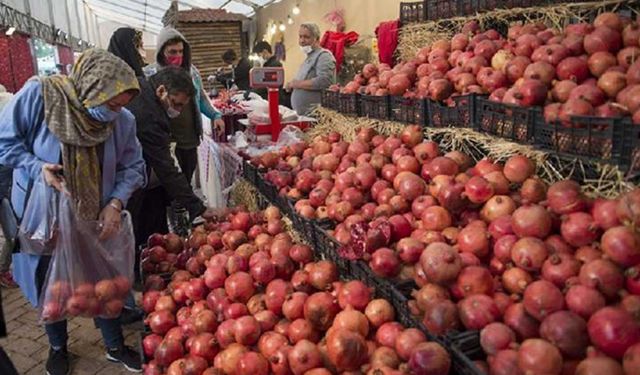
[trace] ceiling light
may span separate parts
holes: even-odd
[[[292,13],[295,15],[299,15],[300,13],[300,9],[298,4],[296,4],[292,10]]]
[[[272,34],[276,32],[277,30],[277,26],[274,24],[273,24],[270,29],[270,30]]]
[[[5,33],[7,36],[11,36],[16,30],[16,28],[12,26],[12,27],[9,28]]]
[[[291,25],[294,23],[293,19],[289,14],[287,22],[290,26]]]
[[[286,27],[284,23],[280,23],[279,28],[280,31],[284,32],[286,29]]]

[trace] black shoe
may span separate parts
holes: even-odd
[[[119,318],[122,325],[129,325],[137,322],[142,321],[144,315],[143,311],[137,308],[130,308],[124,307]]]
[[[55,350],[50,347],[49,355],[46,364],[46,371],[47,375],[68,375],[70,372],[70,366],[69,355],[67,349],[63,348],[59,350]]]
[[[106,354],[106,357],[109,361],[123,364],[123,365],[128,371],[136,373],[142,373],[142,368],[140,354],[131,348],[125,345],[120,348],[116,349],[109,349]]]

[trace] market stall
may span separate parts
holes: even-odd
[[[312,245],[317,256],[333,261],[342,277],[357,275],[393,306],[398,322],[417,329],[447,350],[450,365],[434,368],[444,358],[431,353],[438,360],[420,362],[421,349],[414,352],[405,367],[398,341],[388,346],[369,334],[375,348],[363,372],[384,366],[409,373],[500,374],[535,373],[637,373],[640,342],[637,287],[640,244],[636,223],[638,194],[635,161],[638,136],[634,122],[638,109],[631,93],[636,89],[638,38],[636,21],[628,16],[635,3],[611,3],[557,5],[546,8],[488,11],[476,22],[470,18],[451,21],[445,35],[439,22],[405,25],[399,47],[406,59],[393,67],[370,63],[344,87],[334,87],[323,95],[323,107],[314,113],[317,123],[305,132],[304,141],[242,156],[244,182],[238,183],[230,194],[236,203],[264,208],[264,199],[289,218],[295,233]],[[394,350],[400,362],[377,362],[382,347]],[[492,16],[501,21],[507,11],[513,18],[505,29],[493,29]],[[343,369],[330,354],[324,365],[329,374]],[[328,345],[333,332],[318,344]],[[575,23],[578,13],[588,22]],[[236,213],[227,216],[237,226]],[[214,272],[210,262],[204,277]]]

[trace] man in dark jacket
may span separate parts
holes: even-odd
[[[239,90],[243,90],[245,91],[250,90],[250,82],[249,73],[251,69],[251,65],[246,58],[238,56],[236,52],[232,49],[229,49],[221,56],[224,63],[233,67],[233,73],[224,74],[219,76],[218,80],[222,82],[226,82],[230,80],[234,81]]]
[[[178,67],[166,67],[147,79],[139,78],[141,93],[126,107],[134,114],[137,124],[137,135],[143,150],[143,157],[147,165],[149,177],[149,185],[143,190],[138,192],[130,199],[128,208],[132,215],[137,245],[144,243],[151,233],[168,233],[166,218],[166,207],[171,200],[175,200],[188,211],[191,221],[200,216],[206,217],[211,211],[207,209],[202,200],[195,195],[185,175],[178,170],[170,153],[171,131],[170,120],[180,115],[181,111],[188,106],[195,93],[190,74],[185,70]]]
[[[259,60],[262,67],[282,67],[282,63],[279,61],[277,56],[273,54],[272,47],[268,42],[264,41],[259,41],[252,50],[254,54],[258,55]],[[267,99],[267,88],[261,88],[259,89],[255,89],[254,92],[259,95],[264,99]],[[282,95],[281,96],[281,105],[282,103]],[[282,92],[280,90],[280,95]]]
[[[181,169],[190,183],[197,168],[197,148],[200,143],[200,138],[203,132],[201,114],[211,119],[213,126],[218,133],[224,133],[224,123],[221,113],[214,108],[204,90],[200,74],[192,62],[192,55],[191,46],[183,35],[174,28],[168,27],[161,30],[157,37],[156,62],[143,68],[144,75],[148,78],[164,68],[172,66],[181,67],[191,75],[195,92],[193,100],[186,106],[179,116],[170,120],[170,126],[172,139],[176,144],[175,154]]]
[[[279,60],[277,56],[273,54],[272,47],[268,42],[264,41],[259,41],[253,49],[253,53],[257,55],[261,64],[261,66],[266,67],[282,67],[282,63]]]

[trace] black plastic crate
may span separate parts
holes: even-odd
[[[258,168],[252,164],[248,161],[244,161],[243,164],[243,177],[250,183],[255,186],[257,185],[258,172]]]
[[[339,94],[338,107],[338,111],[343,114],[350,115],[358,116],[360,113],[360,104],[359,95],[355,94]]]
[[[263,193],[263,191],[265,188],[265,173],[261,171],[258,171],[257,175],[256,173],[256,182],[254,185],[254,187],[259,191],[257,192]]]
[[[391,120],[409,124],[424,126],[426,122],[426,111],[427,105],[425,99],[411,98],[407,98],[396,96],[392,96],[390,100],[390,118]]]
[[[630,118],[626,118],[624,121],[625,131],[626,132],[623,145],[623,157],[625,158],[623,161],[625,169],[627,172],[627,177],[636,179],[640,174],[640,126],[632,124]]]
[[[508,104],[492,101],[487,98],[480,97],[476,99],[476,114],[475,129],[482,133],[486,133],[520,143],[529,144],[534,142],[534,113],[531,108]]]
[[[258,193],[256,199],[256,203],[258,210],[264,210],[268,207],[269,207],[271,203],[262,193]]]
[[[605,118],[578,116],[572,117],[570,125],[555,121],[551,123],[546,123],[541,109],[537,108],[534,111],[534,131],[535,143],[539,148],[553,151],[559,154],[578,158],[589,161],[603,162],[616,165],[624,165],[628,157],[624,153],[624,142],[626,122],[623,118]]]
[[[257,179],[257,184],[256,186],[259,192],[264,195],[266,199],[270,202],[275,202],[276,198],[278,194],[278,190],[276,186],[269,182],[265,179],[265,175],[259,172]]]
[[[360,95],[360,115],[364,117],[375,118],[373,119],[390,120],[390,96],[380,96]]]
[[[316,242],[315,235],[314,220],[308,219],[301,216],[295,211],[295,201],[291,199],[287,199],[288,207],[289,205],[290,218],[292,222],[295,229],[305,237],[310,244],[314,244]]]
[[[339,105],[340,93],[336,91],[328,90],[324,90],[322,93],[321,102],[321,106],[326,108],[335,110],[339,110]]]
[[[427,18],[426,7],[425,5],[426,1],[421,1],[417,2],[400,2],[400,22],[404,25],[409,23],[424,22]]]
[[[320,254],[323,259],[329,260],[335,263],[341,275],[353,275],[358,272],[357,268],[353,267],[354,261],[342,258],[339,254],[338,249],[340,248],[341,244],[334,238],[321,226],[314,222],[315,251]]]
[[[456,17],[465,15],[470,13],[463,13],[461,7],[462,9],[462,1],[450,0],[425,0],[426,20],[438,20]]]
[[[426,0],[426,19],[435,21],[450,18],[471,15],[482,12],[486,12],[498,8],[505,9],[522,7],[523,8],[546,5],[552,2],[548,0],[511,0],[507,1],[499,0]]]
[[[477,360],[483,360],[487,358],[480,345],[480,332],[476,330],[472,331],[466,331],[448,335],[445,341],[452,358],[453,373],[463,375],[479,375],[483,374],[472,361]]]
[[[395,319],[406,327],[421,328],[419,321],[411,312],[408,304],[409,300],[406,294],[401,291],[402,286],[393,279],[387,279],[375,276],[366,262],[361,262],[361,266],[365,268],[368,280],[370,280],[371,285],[375,287],[378,297],[386,300],[391,303],[396,313]],[[430,340],[435,340],[437,337],[424,329],[421,329]]]
[[[430,127],[461,127],[468,128],[473,127],[475,122],[476,110],[476,99],[480,96],[473,94],[453,96],[449,106],[429,99],[426,100],[427,108],[427,117],[425,122],[425,126]]]
[[[279,208],[283,215],[288,216],[286,217],[291,217],[293,213],[294,213],[293,208],[289,203],[289,199],[285,196],[281,194],[277,194],[274,202],[272,202],[275,206]]]

